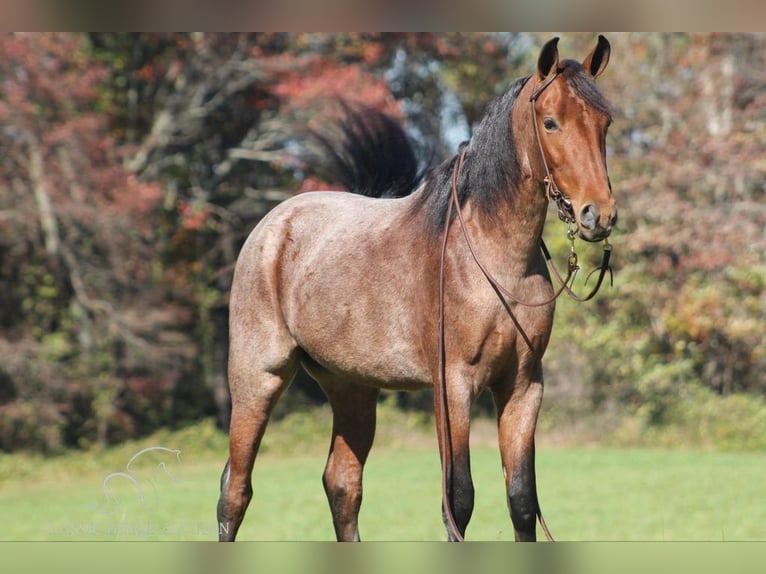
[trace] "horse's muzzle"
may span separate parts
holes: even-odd
[[[580,211],[578,215],[578,229],[580,237],[586,241],[595,242],[601,241],[609,236],[618,219],[618,212],[616,207],[611,210],[607,213],[602,213],[598,206],[594,204],[586,204]]]

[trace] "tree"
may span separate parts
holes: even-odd
[[[387,111],[402,120],[432,162],[454,153],[491,98],[534,69],[538,48],[548,34],[259,33],[255,34],[96,33],[92,34],[7,34],[0,37],[0,267],[0,448],[33,447],[53,451],[71,445],[109,442],[212,414],[226,427],[227,296],[235,258],[247,233],[272,206],[295,193],[331,185],[308,132],[326,129],[337,118],[339,96]],[[750,34],[612,34],[613,62],[599,82],[618,110],[607,141],[611,177],[620,208],[620,222],[613,238],[616,288],[583,307],[560,303],[551,350],[546,357],[550,397],[570,379],[585,412],[611,405],[639,412],[646,424],[661,424],[695,387],[719,394],[766,393],[766,355],[761,344],[764,288],[766,284],[764,174],[764,36]],[[594,35],[564,36],[567,53],[586,53]],[[547,229],[551,246],[567,247],[555,220]]]
[[[112,420],[121,403],[132,399],[131,385],[140,382],[178,352],[155,338],[154,326],[167,320],[171,310],[152,298],[151,239],[159,189],[155,183],[140,182],[121,166],[122,158],[105,120],[108,107],[101,90],[108,71],[91,63],[81,37],[68,34],[8,34],[0,37],[2,92],[0,110],[2,161],[0,165],[0,195],[3,231],[0,258],[3,303],[0,318],[5,340],[2,345],[2,449],[25,444],[53,451],[82,440],[103,442],[129,431]],[[148,302],[156,303],[155,312],[146,312]],[[160,378],[150,378],[150,386],[161,385]]]
[[[761,345],[764,289],[766,285],[764,183],[763,151],[766,146],[762,91],[766,86],[758,68],[763,62],[764,37],[752,35],[684,34],[633,34],[617,37],[614,53],[620,57],[604,77],[605,91],[613,97],[619,111],[609,138],[611,175],[621,215],[615,240],[616,289],[600,301],[595,309],[567,309],[556,325],[577,325],[577,336],[562,328],[562,336],[584,351],[578,375],[590,385],[593,400],[602,409],[607,401],[632,407],[648,425],[666,423],[687,405],[690,389],[701,388],[722,395],[745,392],[766,395],[766,356]]]

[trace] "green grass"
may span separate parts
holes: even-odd
[[[766,540],[766,503],[763,496],[763,478],[766,474],[766,457],[753,455],[680,453],[676,452],[584,449],[541,449],[537,457],[539,493],[546,519],[555,537],[561,540]],[[440,493],[438,458],[432,450],[419,447],[403,450],[388,449],[372,455],[365,475],[365,499],[360,519],[362,537],[369,540],[440,540],[445,537],[439,513]],[[257,493],[242,532],[243,538],[262,540],[292,539],[319,540],[333,537],[319,478],[322,460],[292,459],[263,462],[256,477]],[[506,508],[497,450],[482,445],[471,452],[477,503],[467,537],[474,540],[513,540],[513,533]],[[296,483],[295,492],[284,486]]]
[[[72,453],[53,459],[22,455],[0,455],[0,540],[208,540],[216,538],[215,510],[219,477],[226,455],[226,437],[207,422],[175,433],[165,432],[141,441],[98,452]],[[558,540],[703,540],[766,540],[766,502],[763,491],[766,455],[629,449],[540,447],[537,458],[538,490],[548,525]],[[326,436],[314,438],[329,422],[326,413],[310,417],[298,415],[269,428],[264,451],[257,461],[254,479],[255,495],[239,535],[241,540],[333,540],[331,519],[320,481],[326,452]],[[419,424],[399,420],[394,430],[384,416],[379,439],[365,470],[365,497],[360,519],[362,538],[368,540],[442,540],[439,464],[433,439]],[[513,533],[507,512],[497,449],[480,440],[471,451],[477,505],[466,537],[470,540],[513,540]],[[123,471],[129,458],[149,445],[180,449],[180,465],[170,453],[149,452],[131,467],[131,475],[140,480],[145,504],[141,504],[134,485],[120,474],[107,481],[109,500],[101,489],[108,474]],[[283,437],[294,432],[307,440],[305,450]]]

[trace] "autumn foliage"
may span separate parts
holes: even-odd
[[[339,112],[338,97],[382,109],[404,122],[420,148],[440,160],[467,137],[489,99],[505,90],[516,77],[530,73],[545,36],[537,34],[303,34],[101,33],[97,34],[2,34],[0,43],[0,450],[27,448],[49,452],[114,442],[212,415],[226,427],[227,298],[233,264],[245,235],[272,206],[293,194],[325,186],[322,165],[307,133],[327,128]],[[617,109],[608,140],[610,173],[620,210],[615,250],[616,286],[589,305],[561,304],[546,367],[551,406],[585,416],[609,407],[652,428],[684,417],[685,400],[743,395],[761,401],[766,391],[766,353],[763,346],[766,275],[766,154],[766,39],[757,35],[707,34],[618,34],[611,36],[614,60],[600,82]],[[594,37],[583,33],[562,39],[567,52],[585,54]],[[563,233],[552,217],[547,231],[554,245],[562,245]],[[298,383],[315,400],[310,384]]]

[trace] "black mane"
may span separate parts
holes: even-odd
[[[586,72],[580,63],[574,60],[564,60],[560,66],[560,71],[571,87],[574,89],[575,93],[589,105],[606,116],[611,119],[612,115],[612,106],[601,92],[592,76]]]
[[[486,213],[492,213],[500,201],[512,201],[512,195],[519,182],[520,174],[518,159],[512,135],[512,111],[519,93],[530,78],[526,77],[516,81],[507,92],[491,101],[483,118],[476,128],[470,141],[462,144],[468,146],[458,188],[458,196],[461,206],[470,196],[478,208]],[[450,201],[452,173],[458,158],[458,153],[431,171],[427,176],[425,188],[414,209],[423,213],[430,231],[436,236],[443,229],[447,210]]]

